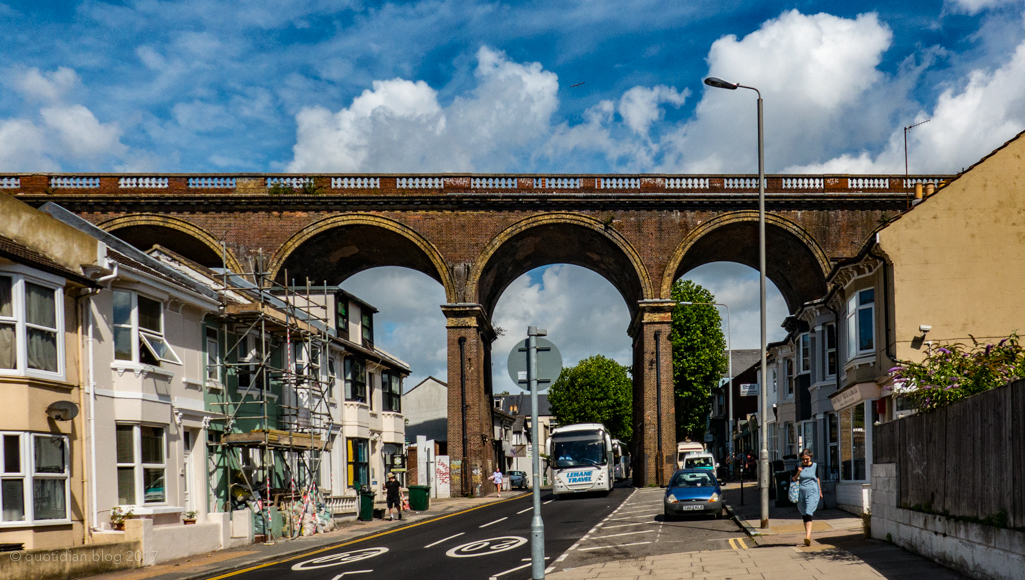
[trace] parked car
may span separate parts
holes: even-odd
[[[709,453],[690,453],[685,456],[683,460],[683,466],[679,469],[705,469],[714,473],[718,465],[713,456]]]
[[[526,472],[522,471],[509,471],[508,474],[510,482],[510,487],[514,488],[518,488],[525,489],[528,485]]]
[[[703,469],[685,469],[676,471],[671,479],[664,496],[664,512],[665,520],[669,521],[680,515],[711,515],[717,519],[721,518],[723,513],[722,490],[713,472]]]

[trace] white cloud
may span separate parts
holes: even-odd
[[[637,135],[647,136],[651,125],[664,117],[664,111],[659,105],[663,103],[668,103],[678,107],[683,105],[690,91],[686,90],[679,92],[673,87],[659,85],[652,88],[637,86],[625,92],[621,98],[617,109],[625,124]]]
[[[740,264],[727,262],[717,262],[700,266],[684,274],[681,278],[690,279],[712,292],[717,302],[728,305],[730,312],[730,337],[733,349],[758,349],[760,344],[759,276],[757,270]],[[781,340],[787,335],[781,324],[789,313],[785,300],[772,282],[767,279],[767,338],[769,342]],[[724,334],[727,317],[724,310],[720,309]]]
[[[44,132],[30,121],[23,119],[0,120],[0,167],[4,167],[8,171],[59,171],[60,167],[49,155]]]
[[[628,306],[614,286],[599,275],[587,269],[570,265],[556,265],[544,269],[539,282],[534,282],[529,274],[521,276],[506,289],[496,305],[493,324],[504,329],[506,333],[493,344],[493,384],[496,391],[519,392],[508,376],[507,363],[509,353],[516,344],[526,338],[527,327],[532,325],[547,329],[549,339],[560,349],[564,366],[572,366],[584,358],[598,354],[612,358],[625,365],[632,365],[632,349],[627,330],[630,321]]]
[[[43,72],[34,67],[27,70],[16,79],[15,86],[22,94],[33,100],[40,100],[52,102],[61,100],[69,91],[79,84],[80,80],[76,72],[72,69],[62,66],[51,72]]]
[[[1022,0],[949,0],[945,3],[945,7],[949,8],[953,12],[961,12],[973,15],[985,10],[1013,4],[1020,4]]]
[[[366,90],[347,107],[334,114],[322,107],[306,107],[297,116],[297,139],[290,171],[328,170],[341,172],[374,170],[413,171],[466,171],[481,167],[511,167],[527,145],[544,137],[558,104],[556,75],[543,70],[539,63],[522,64],[512,62],[502,53],[483,47],[477,52],[476,87],[470,94],[456,97],[448,107],[440,105],[437,92],[424,82],[399,79],[374,81],[372,90]]]
[[[948,88],[942,92],[931,111],[920,111],[914,119],[909,119],[908,125],[929,119],[928,123],[916,127],[908,133],[909,166],[912,173],[953,172],[972,164],[1025,128],[1025,42],[1022,42],[1003,64],[994,70],[973,70],[961,86]],[[789,170],[814,172],[841,169],[845,171],[871,173],[903,170],[903,128],[892,131],[884,149],[875,158],[864,152],[856,156],[844,154],[823,163],[793,167]]]
[[[92,159],[123,154],[128,150],[120,141],[121,131],[116,123],[100,123],[90,110],[81,105],[66,106],[45,108],[40,111],[40,115],[47,126],[55,131],[63,147],[62,152],[76,158],[85,158]]]

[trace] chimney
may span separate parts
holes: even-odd
[[[914,199],[921,200],[923,196],[923,186],[920,182],[915,184],[915,190]]]

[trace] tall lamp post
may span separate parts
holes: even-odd
[[[687,301],[678,303],[682,305],[702,305],[721,306],[726,309],[727,319],[727,330],[728,372],[729,376],[728,389],[728,427],[729,431],[728,450],[729,457],[733,458],[734,454],[733,429],[733,395],[732,382],[733,378],[732,367],[732,356],[730,318],[730,313],[728,305],[723,303],[705,302],[692,302]]]
[[[761,502],[761,529],[769,528],[768,481],[768,464],[767,435],[765,427],[767,416],[766,362],[767,334],[766,295],[766,261],[764,153],[763,128],[763,102],[760,92],[755,88],[725,81],[715,77],[707,77],[703,82],[710,87],[731,90],[743,88],[755,91],[757,95],[758,182],[759,192],[759,226],[758,230],[759,244],[760,302],[760,352],[762,375],[760,387],[759,435],[760,443],[759,472],[759,482]]]

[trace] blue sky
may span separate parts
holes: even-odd
[[[911,172],[957,172],[1025,128],[1025,3],[1021,0],[949,0],[926,2],[771,3],[750,1],[672,2],[645,0],[498,3],[461,0],[383,3],[252,0],[0,2],[0,24],[5,32],[0,79],[0,171],[216,171],[737,172],[755,171],[753,94],[704,88],[700,79],[711,74],[759,87],[765,98],[768,172],[903,172],[903,126],[932,119],[910,133]],[[565,295],[589,295],[572,306],[593,313],[627,311],[620,297],[592,290],[608,283],[570,266],[541,271],[512,285],[502,301],[521,310],[526,297],[558,287]],[[697,274],[720,295],[735,295],[733,338],[741,347],[756,345],[757,329],[737,325],[751,314],[750,271],[713,265]],[[431,337],[415,344],[395,340],[390,347],[414,365],[417,377],[444,372]],[[597,347],[627,363],[630,342],[622,332],[600,345],[566,335],[584,357]],[[354,290],[390,281],[420,289],[416,274],[379,271],[349,281]],[[381,312],[407,312],[401,299],[376,299]],[[534,321],[500,312],[495,315],[514,328]],[[408,334],[410,317],[395,317],[393,336]],[[422,313],[440,316],[436,303]]]

